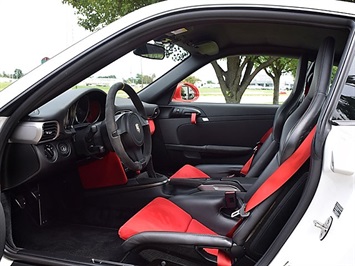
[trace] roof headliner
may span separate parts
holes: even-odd
[[[315,56],[323,39],[330,36],[336,40],[335,49],[336,59],[340,58],[347,42],[350,31],[350,25],[349,21],[332,17],[327,18],[321,15],[321,21],[317,21],[318,18],[313,15],[302,14],[302,20],[298,20],[284,19],[289,15],[294,16],[286,12],[278,12],[276,17],[271,18],[273,19],[262,17],[267,13],[269,16],[275,12],[264,12],[260,17],[260,10],[247,18],[224,18],[220,16],[216,16],[214,20],[205,20],[202,22],[193,21],[184,27],[187,31],[176,35],[169,33],[163,37],[171,40],[190,52],[192,54],[200,54],[201,52],[198,47],[202,43],[213,42],[217,43],[219,50],[218,56],[226,55],[232,53],[238,53],[242,54],[255,53],[287,55],[291,55],[298,56],[305,53]]]

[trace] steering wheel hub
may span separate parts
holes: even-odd
[[[143,145],[144,143],[144,134],[142,124],[137,114],[133,113],[129,113],[127,116],[126,123],[127,132],[128,133],[123,136],[123,142],[127,145],[131,146],[132,145],[139,146],[139,147]]]

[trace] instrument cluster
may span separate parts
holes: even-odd
[[[84,95],[73,104],[70,107],[67,112],[64,123],[65,129],[69,129],[81,125],[93,124],[104,119],[105,97],[98,97],[103,94],[92,93]]]

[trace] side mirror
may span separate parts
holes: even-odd
[[[200,93],[199,94],[199,89],[193,84],[186,82],[181,82],[183,83],[179,83],[176,88],[172,99],[173,101],[182,102],[192,102],[196,101],[199,97]]]
[[[146,43],[146,44],[137,48],[133,51],[134,54],[140,56],[144,58],[161,60],[164,59],[165,55],[165,51],[164,47],[158,45]]]

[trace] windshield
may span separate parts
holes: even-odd
[[[129,53],[103,68],[94,74],[77,84],[74,88],[83,88],[87,87],[92,88],[99,88],[107,92],[112,85],[118,82],[123,82],[129,84],[137,93],[153,82],[158,79],[171,69],[173,68],[189,55],[179,47],[180,51],[185,55],[182,57],[176,58],[168,54],[161,60],[152,59],[146,58],[136,55],[133,51]],[[127,97],[127,95],[121,91],[118,94],[119,97]]]
[[[98,88],[108,92],[109,89],[114,83],[121,82],[127,83],[138,92],[159,78],[190,55],[180,47],[171,46],[167,46],[165,57],[160,60],[146,58],[136,55],[133,51],[129,53],[103,68],[84,80],[75,85],[72,89],[83,88]],[[8,87],[12,83],[21,78],[7,77],[0,77],[0,93]],[[176,52],[173,56],[168,52],[174,49],[178,49],[180,56],[176,58]],[[124,97],[128,97],[122,90],[117,96]]]

